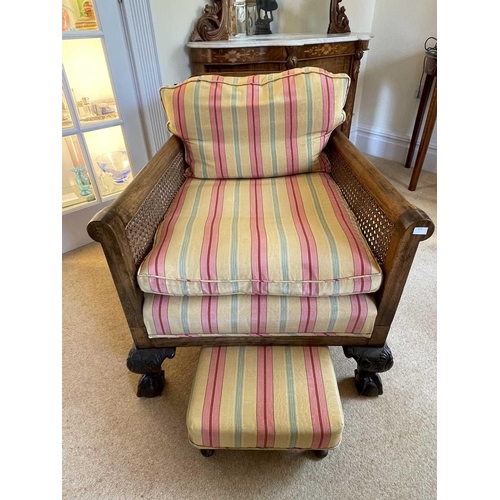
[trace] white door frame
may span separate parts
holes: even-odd
[[[141,113],[141,117],[147,141],[149,157],[151,158],[164,144],[167,140],[166,121],[165,113],[159,97],[159,89],[162,85],[159,61],[149,0],[117,0],[121,5],[121,11],[133,69]]]

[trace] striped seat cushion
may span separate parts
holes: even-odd
[[[314,173],[262,179],[220,180],[187,179],[174,200],[157,232],[152,249],[141,264],[138,273],[138,284],[145,293],[172,295],[232,295],[236,294],[294,296],[334,296],[375,292],[381,284],[381,270],[364,239],[353,215],[344,203],[341,193],[329,174]]]
[[[300,335],[352,336],[371,337],[377,311],[373,295],[360,294],[338,297],[307,297],[243,295],[191,297],[176,297],[154,294],[145,294],[143,309],[144,321],[150,338],[161,336],[172,337],[206,337],[229,336],[233,337],[254,336],[287,336]]]
[[[243,346],[239,347],[218,347],[201,349],[197,370],[193,384],[187,415],[188,436],[191,443],[198,448],[279,449],[332,449],[340,443],[343,429],[343,414],[333,365],[328,347],[283,347],[279,346],[263,347]]]
[[[168,119],[168,127],[171,133],[179,137],[185,145],[186,159],[195,178],[258,178],[287,175],[308,172],[323,171],[326,165],[319,156],[333,130],[345,120],[344,108],[350,81],[347,74],[332,74],[320,68],[306,67],[273,74],[241,77],[225,77],[218,75],[204,75],[190,78],[180,84],[160,88],[160,94]]]

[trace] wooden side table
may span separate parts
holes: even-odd
[[[426,77],[411,139],[410,146],[405,164],[405,168],[410,168],[426,108],[433,84],[434,82],[434,87],[421,139],[419,148],[408,190],[415,191],[422,168],[436,120],[437,116],[437,55],[426,54],[424,62],[424,70]]]

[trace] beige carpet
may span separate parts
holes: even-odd
[[[63,499],[238,499],[340,499],[344,500],[429,499],[436,498],[436,234],[421,244],[388,340],[395,362],[393,369],[383,375],[384,395],[374,399],[358,397],[353,384],[355,361],[344,358],[341,347],[331,348],[345,416],[345,428],[341,445],[321,461],[310,452],[221,451],[207,459],[188,443],[185,418],[191,383],[199,350],[195,348],[179,348],[174,359],[164,361],[167,385],[161,398],[139,399],[134,395],[139,376],[128,372],[125,362],[132,341],[100,245],[93,243],[63,255]],[[412,193],[406,190],[412,172],[399,164],[376,158],[370,158],[396,187],[412,202],[427,212],[436,224],[436,175],[422,172],[417,191]]]

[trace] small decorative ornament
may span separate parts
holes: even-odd
[[[63,7],[62,8],[62,31],[69,31],[70,27],[70,18],[67,10]]]
[[[254,35],[255,23],[258,18],[258,13],[256,4],[256,0],[246,0],[246,35]]]
[[[126,182],[131,172],[131,168],[127,153],[126,151],[113,151],[99,156],[95,159],[102,172],[111,176],[112,180],[115,184],[122,184]]]
[[[274,19],[272,12],[278,9],[278,3],[274,0],[256,0],[257,12],[257,19],[255,23],[254,34],[256,35],[269,34],[273,34],[270,28],[270,24]],[[260,11],[264,11],[264,16],[263,18]]]
[[[88,196],[92,194],[91,187],[91,182],[89,177],[85,166],[76,166],[70,170],[75,173],[76,182],[80,190],[81,196]]]
[[[203,13],[196,23],[195,28],[190,38],[190,41],[205,41],[228,40],[230,33],[230,15],[228,11],[229,5],[229,0],[213,0],[213,6],[205,5]]]
[[[246,0],[231,0],[232,4],[230,10],[229,22],[230,34],[232,36],[239,36],[246,35]]]
[[[331,0],[330,7],[330,22],[327,33],[329,34],[342,33],[346,33],[350,32],[349,20],[345,12],[345,7],[340,7],[341,0]]]
[[[98,28],[93,5],[91,0],[85,0],[82,4],[82,9],[84,12],[86,14],[76,21],[75,26],[76,30],[97,30]]]
[[[77,8],[77,14],[71,6],[66,3],[68,2],[62,2],[62,31],[75,31],[74,24],[76,19],[78,18],[79,11]]]

